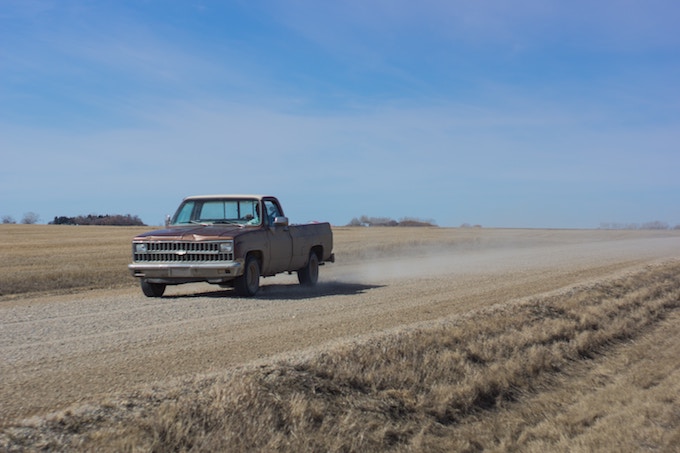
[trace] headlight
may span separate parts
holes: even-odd
[[[143,243],[135,243],[134,245],[134,249],[136,253],[146,253],[147,251],[147,244]]]
[[[220,243],[220,252],[225,253],[232,253],[234,248],[233,241],[228,241],[230,242],[226,242]]]

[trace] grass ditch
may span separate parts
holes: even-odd
[[[680,263],[670,262],[606,281],[579,286],[525,300],[508,301],[485,310],[317,352],[306,357],[227,371],[219,376],[199,377],[171,387],[143,389],[133,394],[31,420],[6,429],[0,436],[0,446],[11,452],[25,449],[123,451],[430,451],[502,449],[522,449],[520,432],[512,443],[499,448],[498,437],[482,441],[472,430],[468,438],[454,438],[459,428],[522,404],[526,398],[556,387],[579,364],[599,361],[609,352],[648,333],[680,308]],[[652,433],[640,441],[645,448],[669,449],[664,436]],[[680,414],[668,421],[664,432],[680,430]],[[552,433],[552,437],[565,439],[570,433]],[[677,384],[680,376],[667,376]],[[675,400],[668,398],[665,403],[672,406]]]

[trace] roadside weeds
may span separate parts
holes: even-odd
[[[669,320],[678,318],[680,303],[680,263],[670,262],[606,281],[569,288],[559,293],[512,301],[422,327],[376,336],[369,340],[319,352],[307,358],[233,370],[210,377],[198,377],[171,388],[148,388],[129,395],[23,422],[0,433],[0,446],[9,451],[29,449],[132,451],[276,450],[281,451],[466,451],[491,450],[556,451],[602,449],[614,444],[627,451],[670,448],[680,437],[678,406],[680,339]],[[664,350],[659,352],[669,366],[654,366],[657,352],[628,346],[647,342],[658,335],[665,340]],[[613,434],[626,441],[604,444]]]

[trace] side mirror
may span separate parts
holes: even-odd
[[[289,220],[287,217],[283,216],[276,216],[274,220],[274,226],[277,227],[287,227],[289,224]]]
[[[171,217],[170,215],[166,215],[165,220],[165,226],[168,227],[170,225]]]

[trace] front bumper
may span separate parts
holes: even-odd
[[[211,283],[224,283],[242,275],[244,271],[242,260],[234,260],[236,261],[217,263],[198,263],[194,264],[182,263],[133,263],[128,265],[129,270],[134,277],[141,278],[152,283],[178,284],[190,282],[198,282],[203,281]]]

